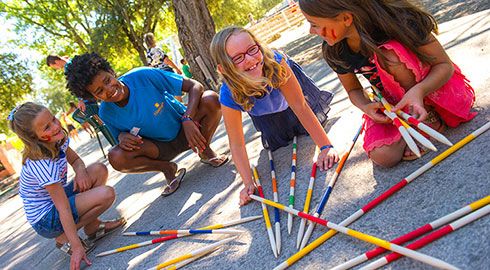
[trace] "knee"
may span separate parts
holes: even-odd
[[[219,97],[217,93],[213,91],[209,90],[208,90],[203,93],[203,94],[201,98],[201,105],[209,112],[220,112],[221,108],[219,101]]]
[[[373,162],[378,165],[386,168],[390,168],[395,166],[396,165],[401,161],[403,153],[396,153],[393,151],[389,151],[388,149],[376,148],[369,153],[370,158]]]
[[[114,147],[109,151],[108,156],[109,162],[114,169],[118,171],[124,171],[126,168],[125,164],[127,164],[127,153],[125,153],[125,151],[118,147]]]
[[[94,168],[94,170],[96,174],[98,177],[99,178],[104,180],[104,184],[107,180],[108,176],[108,173],[109,175],[107,167],[105,164],[98,162],[100,163],[95,163],[90,166],[93,166]]]
[[[108,206],[112,205],[115,200],[116,195],[115,192],[114,188],[109,186],[101,186],[99,192],[100,197],[99,197],[104,204],[105,202]]]

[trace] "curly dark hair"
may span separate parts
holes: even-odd
[[[93,80],[99,71],[104,71],[114,73],[108,61],[96,53],[87,53],[75,56],[71,61],[66,64],[65,69],[65,75],[67,83],[67,87],[72,94],[79,98],[88,99],[94,98],[93,96],[86,88]]]

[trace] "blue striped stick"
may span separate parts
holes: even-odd
[[[277,182],[274,163],[272,155],[272,152],[269,147],[267,150],[270,163],[271,177],[273,192],[273,196],[274,202],[279,202],[277,186]],[[280,254],[281,246],[281,241],[280,220],[280,214],[279,209],[275,208],[274,207],[275,225],[275,237],[276,243],[277,253]]]
[[[361,124],[353,139],[350,143],[349,150],[345,152],[337,166],[336,170],[332,176],[327,188],[321,199],[320,203],[317,208],[314,214],[315,217],[319,217],[321,215],[328,200],[334,185],[342,170],[346,161],[350,154],[359,136],[362,132],[363,124]],[[300,249],[303,249],[306,245],[311,235],[316,224],[314,222],[308,221],[309,224],[302,241]]]

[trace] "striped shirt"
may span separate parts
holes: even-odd
[[[65,143],[62,145],[59,157],[55,159],[48,159],[34,160],[26,159],[26,161],[22,168],[19,181],[19,194],[23,201],[25,211],[27,219],[31,225],[36,224],[47,212],[51,210],[54,205],[49,193],[45,188],[48,185],[59,183],[66,187],[67,183],[67,164],[66,151],[69,145],[69,139],[67,139]]]

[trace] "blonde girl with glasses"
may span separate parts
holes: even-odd
[[[242,122],[242,111],[248,112],[256,129],[261,132],[262,143],[273,151],[289,144],[295,135],[309,134],[313,140],[321,149],[317,164],[322,171],[332,167],[334,163],[338,161],[338,156],[326,134],[318,118],[325,122],[328,105],[332,97],[331,93],[319,90],[309,78],[304,74],[299,66],[281,53],[274,51],[259,43],[252,33],[245,29],[233,26],[223,29],[215,35],[210,45],[211,53],[223,81],[220,91],[220,103],[229,140],[233,160],[242,179],[244,186],[240,194],[240,205],[244,205],[250,201],[249,195],[254,193],[255,187],[251,174],[248,156],[246,150]]]

